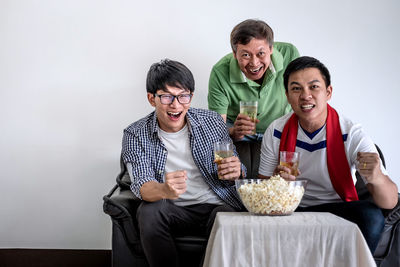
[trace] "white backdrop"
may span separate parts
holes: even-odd
[[[250,1],[207,0],[197,1],[59,0],[0,0],[0,7],[0,212],[0,248],[70,248],[107,249],[111,247],[111,221],[102,211],[102,198],[112,187],[119,169],[119,158],[123,128],[153,110],[146,101],[145,76],[151,64],[165,57],[183,62],[192,70],[196,80],[196,91],[192,106],[206,108],[208,76],[212,65],[230,50],[229,35],[234,25],[247,18],[258,18],[267,21],[275,31],[275,40],[295,43],[302,55],[311,55],[321,60],[330,69],[334,91],[331,104],[344,114],[361,123],[384,152],[391,178],[400,186],[400,166],[397,155],[399,147],[395,132],[400,132],[396,106],[400,95],[398,77],[400,12],[400,2],[396,0],[276,1],[256,0]]]

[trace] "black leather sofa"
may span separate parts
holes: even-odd
[[[121,170],[116,179],[117,183],[108,194],[103,197],[104,202],[103,209],[106,214],[110,215],[112,222],[112,267],[145,267],[149,266],[145,257],[141,246],[138,228],[136,220],[136,210],[141,201],[133,195],[130,189],[130,178],[125,166],[121,160]],[[175,238],[175,241],[179,255],[180,263],[181,267],[200,267],[207,244],[207,238],[204,236],[180,236]]]
[[[400,194],[398,194],[399,198],[397,205],[391,210],[382,209],[383,214],[385,218],[385,222],[384,229],[377,247],[373,255],[378,267],[400,267],[400,200]],[[360,199],[368,199],[373,202],[373,200],[357,171],[356,175],[357,179],[356,188]],[[376,145],[378,151],[383,164],[386,168],[386,164],[384,156],[380,148]]]
[[[148,265],[141,246],[135,214],[140,201],[133,194],[130,189],[130,179],[125,166],[121,160],[121,170],[116,180],[117,184],[113,187],[109,193],[103,197],[103,209],[106,214],[110,215],[112,222],[112,267],[143,267]],[[373,256],[376,262],[378,267],[391,267],[400,266],[400,208],[399,203],[393,210],[382,210],[385,217],[385,224],[381,239]],[[188,267],[194,266],[195,267],[201,266],[202,258],[206,248],[207,242],[207,238],[203,236],[182,236],[175,239],[181,262],[181,266]],[[356,182],[356,187],[358,191],[360,199],[366,199],[370,198],[368,191],[363,183]],[[385,166],[385,161],[381,152],[378,147],[382,160]]]

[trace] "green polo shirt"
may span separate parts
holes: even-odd
[[[288,64],[294,59],[300,56],[296,47],[290,43],[274,42],[273,53],[271,56],[271,64],[267,70],[262,85],[246,78],[240,69],[237,61],[231,53],[225,56],[213,66],[210,76],[209,82],[208,101],[208,106],[210,110],[214,110],[220,114],[226,114],[228,119],[234,121],[239,113],[240,107],[240,101],[258,100],[258,112],[257,117],[260,121],[257,125],[256,129],[257,133],[263,134],[271,122],[292,110],[286,99],[283,81],[283,74]]]

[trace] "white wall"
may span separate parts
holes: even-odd
[[[276,1],[257,0],[249,1],[226,1],[205,0],[193,2],[187,1],[67,0],[1,0],[0,5],[0,215],[0,248],[71,248],[108,249],[111,245],[111,221],[102,211],[102,197],[113,185],[119,169],[119,156],[123,128],[152,110],[145,97],[145,76],[150,65],[166,57],[183,62],[193,71],[196,81],[196,93],[193,106],[206,108],[208,78],[211,67],[217,60],[230,51],[229,34],[234,25],[247,18],[259,18],[267,21],[276,32],[276,40],[293,42],[302,54],[318,57],[331,70],[334,95],[331,104],[354,120],[361,122],[367,131],[384,151],[390,176],[400,185],[400,166],[397,154],[399,147],[396,134],[400,131],[396,105],[400,95],[398,77],[400,12],[400,2],[396,0]]]

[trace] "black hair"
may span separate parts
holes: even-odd
[[[230,39],[232,50],[236,53],[238,44],[247,45],[253,38],[258,39],[262,39],[266,40],[270,48],[273,46],[274,40],[274,36],[273,31],[268,24],[261,20],[252,19],[248,19],[240,23],[233,28]]]
[[[155,94],[158,90],[162,90],[166,91],[166,86],[171,86],[180,88],[185,90],[189,90],[191,93],[194,92],[195,86],[194,78],[192,73],[186,66],[179,62],[167,59],[164,59],[159,62],[152,64],[147,74],[146,85],[146,89],[148,93]]]
[[[325,65],[318,60],[312,57],[307,56],[303,56],[296,59],[289,63],[283,75],[284,81],[284,86],[287,93],[288,89],[289,76],[294,72],[308,68],[317,68],[320,72],[325,82],[326,87],[328,87],[331,83],[330,73],[329,72]]]

